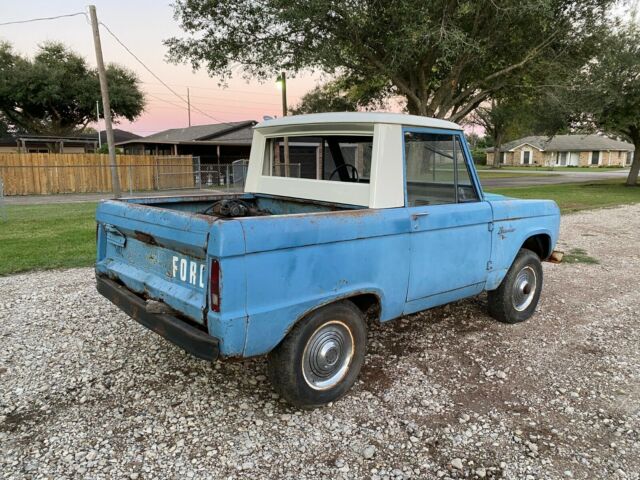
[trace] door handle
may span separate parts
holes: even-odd
[[[418,212],[420,213],[416,213],[412,214],[412,218],[415,220],[416,220],[421,217],[425,217],[429,216],[429,212]]]

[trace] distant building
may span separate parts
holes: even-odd
[[[146,137],[120,142],[116,142],[116,146],[123,149],[126,154],[144,154],[162,156],[192,155],[200,158],[200,163],[219,164],[228,164],[240,159],[248,159],[253,135],[253,126],[258,123],[253,120],[195,126],[183,128],[170,129]]]
[[[499,160],[500,165],[514,166],[519,165],[563,166],[625,166],[631,164],[634,146],[627,142],[615,140],[604,136],[595,134],[587,135],[571,134],[573,135],[557,135],[552,137],[542,136],[529,136],[503,144],[500,149]],[[486,152],[488,165],[495,165],[495,148],[489,148]]]
[[[95,153],[98,149],[100,143],[97,133],[91,135],[87,134],[62,136],[21,134],[0,138],[0,153]],[[114,143],[140,138],[134,133],[118,129],[114,129]],[[106,144],[106,132],[102,131],[100,134],[102,144]]]

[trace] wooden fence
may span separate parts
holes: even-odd
[[[4,195],[15,195],[111,192],[112,182],[108,154],[70,154],[0,153],[0,176],[4,183]],[[195,188],[197,180],[198,165],[191,156],[171,157],[165,158],[148,155],[117,155],[117,161],[119,178],[122,191],[138,191],[174,188]]]

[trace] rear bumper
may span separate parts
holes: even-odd
[[[211,361],[216,360],[219,355],[219,340],[192,326],[177,317],[162,313],[154,313],[147,311],[145,301],[125,287],[110,279],[97,275],[96,279],[98,292],[108,299],[137,322],[198,358]]]

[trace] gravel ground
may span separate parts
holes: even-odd
[[[0,278],[0,478],[450,478],[640,478],[640,352],[638,279],[640,275],[640,205],[575,214],[564,217],[560,249],[582,248],[601,263],[545,265],[545,287],[537,315],[527,323],[513,326],[499,324],[486,315],[486,297],[478,297],[372,328],[366,367],[350,395],[318,411],[298,411],[281,402],[265,378],[265,360],[210,364],[196,360],[135,323],[95,292],[92,269],[42,272]]]

